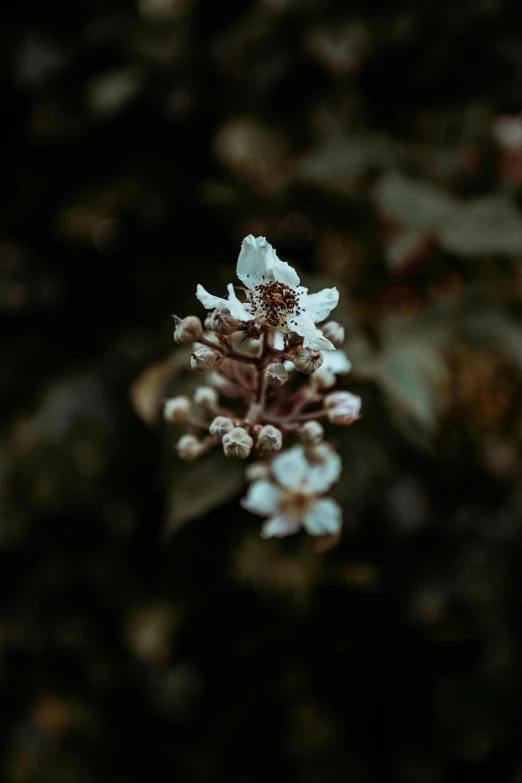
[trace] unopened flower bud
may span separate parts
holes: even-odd
[[[174,339],[176,343],[185,345],[194,343],[202,336],[203,330],[201,322],[199,318],[195,316],[190,316],[179,321],[176,326],[174,332]]]
[[[269,478],[270,472],[269,465],[265,462],[261,461],[257,461],[250,464],[246,467],[245,474],[246,482],[251,483],[260,480],[265,480]]]
[[[349,392],[345,391],[336,391],[328,394],[324,399],[324,406],[326,409],[331,408],[337,405],[351,400],[355,396]]]
[[[276,452],[281,450],[283,441],[282,431],[271,425],[264,425],[260,431],[257,440],[257,445],[260,450],[264,452]]]
[[[299,428],[298,434],[305,445],[315,445],[321,442],[324,436],[324,429],[320,422],[313,420],[306,422]]]
[[[213,316],[210,312],[205,319],[204,324],[204,329],[208,331],[211,331],[212,327]]]
[[[218,405],[219,397],[215,389],[209,386],[204,386],[197,389],[194,395],[195,404],[204,409],[213,410]]]
[[[322,365],[324,360],[321,353],[302,346],[297,346],[291,354],[291,358],[297,370],[306,374],[310,374],[317,370]]]
[[[236,427],[226,434],[224,436],[222,440],[224,453],[226,457],[241,459],[247,458],[251,452],[253,445],[253,440],[246,430],[240,427]]]
[[[222,440],[222,438],[234,428],[233,422],[230,418],[223,416],[218,416],[213,419],[210,425],[209,429],[210,435],[214,438],[218,440]]]
[[[327,411],[327,416],[330,422],[337,425],[348,425],[352,423],[360,417],[360,413],[362,401],[360,397],[347,392],[335,392],[328,395],[325,400],[324,404]]]
[[[282,386],[288,379],[289,375],[283,363],[274,363],[267,365],[265,372],[265,377],[269,386],[274,387]]]
[[[335,384],[337,379],[335,374],[325,366],[322,366],[310,376],[311,383],[314,389],[325,390],[332,388]]]
[[[333,321],[328,321],[325,325],[321,326],[321,330],[324,336],[328,339],[337,347],[343,343],[345,339],[345,329],[340,323]]]
[[[166,401],[164,405],[163,416],[166,421],[172,424],[179,424],[185,422],[189,416],[191,411],[191,404],[189,398],[183,395],[179,395]]]
[[[192,369],[203,372],[211,369],[216,363],[218,356],[216,352],[205,346],[196,349],[191,355],[191,365]]]
[[[227,308],[220,308],[215,310],[211,316],[211,323],[210,328],[217,333],[224,335],[229,335],[237,331],[241,327],[241,322],[234,318],[232,316],[230,312]]]
[[[195,435],[187,434],[181,437],[175,447],[178,454],[181,459],[187,461],[192,461],[198,458],[204,451],[204,445]]]

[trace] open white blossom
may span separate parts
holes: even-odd
[[[246,288],[246,299],[243,303],[237,296],[232,283],[228,285],[228,299],[212,296],[201,285],[197,285],[197,296],[206,309],[227,308],[233,317],[242,322],[258,319],[284,332],[294,332],[304,338],[304,346],[317,350],[333,350],[334,346],[314,324],[324,320],[338,303],[339,295],[337,288],[327,288],[314,294],[308,294],[308,289],[300,285],[300,279],[295,271],[288,263],[280,261],[273,248],[264,237],[253,238],[250,234],[243,241],[237,264],[237,275]]]
[[[295,533],[302,527],[313,536],[339,534],[342,523],[342,514],[340,506],[332,499],[320,497],[339,479],[342,468],[341,457],[329,448],[325,458],[315,465],[307,461],[304,446],[298,445],[282,453],[272,461],[271,468],[275,482],[264,479],[254,481],[250,487],[246,497],[242,502],[243,507],[253,513],[268,517],[263,525],[261,534],[264,538],[288,536]]]

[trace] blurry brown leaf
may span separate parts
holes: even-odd
[[[188,352],[180,348],[167,358],[154,363],[148,367],[134,380],[129,392],[131,403],[137,415],[148,425],[152,425],[158,422],[160,417],[162,399],[165,395],[165,391],[169,381],[179,373],[181,369],[187,365],[188,359]]]

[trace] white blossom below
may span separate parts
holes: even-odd
[[[325,445],[317,447],[320,451],[320,461],[311,463],[307,460],[304,446],[297,445],[282,453],[272,461],[271,470],[275,481],[261,479],[252,483],[242,504],[244,508],[253,513],[268,517],[263,525],[261,534],[264,538],[282,537],[296,533],[302,527],[311,535],[318,536],[339,534],[342,524],[342,514],[340,506],[332,499],[320,497],[338,480],[343,466],[339,455]]]
[[[237,275],[246,288],[246,300],[240,301],[231,282],[228,286],[228,299],[210,295],[201,285],[197,285],[197,297],[207,310],[226,307],[233,317],[242,322],[257,319],[284,332],[294,332],[303,337],[303,345],[314,350],[333,350],[334,346],[315,325],[324,320],[337,305],[339,297],[338,288],[327,288],[313,294],[308,294],[308,289],[300,285],[300,279],[296,272],[288,263],[280,261],[273,248],[264,237],[254,237],[250,234],[243,241],[237,264]]]

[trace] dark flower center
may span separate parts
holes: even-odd
[[[287,318],[289,314],[299,315],[301,313],[300,302],[300,294],[286,284],[276,281],[269,281],[271,282],[261,284],[256,287],[254,293],[255,306],[259,317],[270,325],[275,327],[287,322]]]

